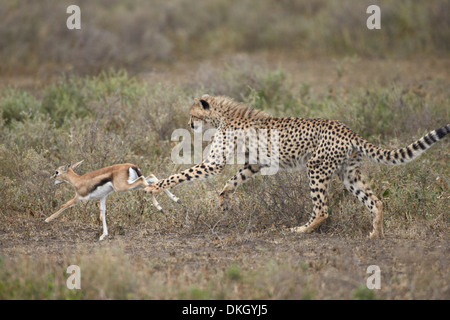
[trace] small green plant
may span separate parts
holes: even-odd
[[[361,285],[361,286],[353,291],[353,298],[356,300],[380,300],[380,298],[375,294],[375,290],[368,289],[367,286],[363,285]]]
[[[235,263],[234,263],[227,269],[226,273],[226,277],[232,281],[241,281],[243,277],[242,274],[241,269],[239,265]]]
[[[212,299],[211,292],[207,289],[201,289],[196,286],[193,286],[193,287],[186,291],[180,292],[179,297],[179,299],[196,300],[208,300]]]

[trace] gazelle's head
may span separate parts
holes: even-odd
[[[74,169],[75,169],[82,164],[81,163],[85,160],[83,160],[74,164],[70,164],[63,166],[58,167],[55,172],[51,177],[51,179],[54,179],[54,184],[57,185],[64,182],[68,182],[68,179],[67,174]]]

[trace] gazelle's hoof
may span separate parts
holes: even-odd
[[[101,241],[102,241],[109,235],[107,234],[102,234],[99,239]]]

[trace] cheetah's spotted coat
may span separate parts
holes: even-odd
[[[235,147],[226,138],[226,132],[236,132],[233,136],[234,140],[244,139],[246,132],[251,129],[277,129],[279,134],[279,169],[306,167],[314,209],[309,220],[305,225],[290,229],[297,232],[309,232],[318,226],[328,217],[327,198],[327,187],[333,174],[337,174],[346,188],[364,204],[373,215],[373,230],[369,237],[383,237],[383,206],[381,201],[373,194],[361,172],[361,161],[363,155],[375,161],[386,164],[403,164],[414,159],[450,132],[450,125],[434,130],[405,148],[389,150],[371,144],[339,121],[322,119],[307,119],[291,117],[277,118],[226,97],[205,95],[196,100],[190,111],[191,119],[189,123],[194,130],[196,121],[201,121],[218,129],[214,137],[209,155],[203,162],[146,188],[147,192],[158,192],[187,181],[209,178],[219,173],[224,169],[227,159],[234,156]],[[247,161],[243,168],[232,178],[228,181],[220,195],[221,206],[226,209],[228,200],[238,186],[260,172],[266,164]],[[267,146],[270,152],[271,147],[269,142]]]

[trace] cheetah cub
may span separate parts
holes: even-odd
[[[157,193],[187,181],[209,178],[222,172],[228,159],[233,159],[237,143],[245,141],[250,132],[262,131],[267,132],[268,142],[262,145],[271,156],[277,157],[278,169],[306,168],[309,181],[310,193],[314,207],[310,218],[304,225],[290,229],[295,232],[306,233],[316,228],[328,217],[327,196],[327,188],[332,176],[336,174],[342,181],[346,189],[365,205],[373,215],[373,230],[370,234],[371,238],[383,237],[383,204],[374,194],[362,174],[361,163],[363,156],[380,163],[392,165],[399,165],[413,160],[450,132],[450,124],[430,132],[423,137],[404,148],[389,150],[374,145],[363,138],[339,121],[323,119],[307,119],[292,117],[275,117],[227,97],[203,95],[200,99],[196,99],[190,110],[190,127],[195,130],[204,125],[214,126],[217,130],[212,141],[208,157],[201,163],[145,188],[147,193]],[[238,186],[268,167],[269,164],[258,156],[251,158],[250,152],[257,142],[251,142],[245,146],[246,161],[244,165],[235,176],[228,180],[220,195],[221,206],[225,209],[230,198]],[[278,139],[268,139],[276,135]]]

